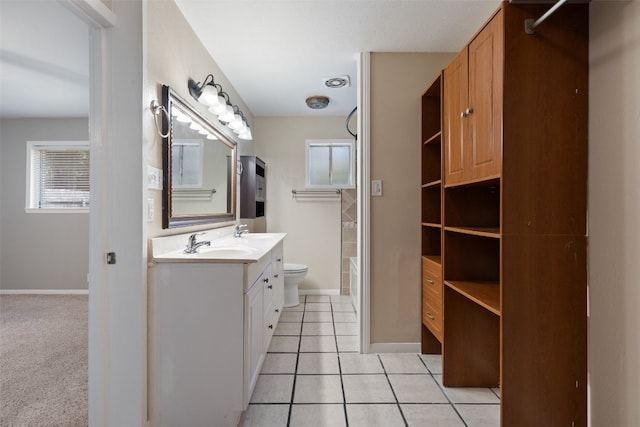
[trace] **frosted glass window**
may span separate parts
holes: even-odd
[[[309,176],[310,182],[312,182],[316,185],[331,185],[330,166],[330,147],[326,146],[311,146],[309,149]]]
[[[350,146],[334,146],[332,149],[332,183],[336,185],[350,185],[351,161],[351,151]]]
[[[355,188],[355,145],[354,141],[348,140],[306,140],[306,186],[309,188]]]

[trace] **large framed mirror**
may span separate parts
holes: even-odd
[[[198,112],[168,86],[163,85],[162,91],[163,105],[167,112],[163,120],[163,166],[163,228],[169,228],[236,220],[236,143],[217,130],[203,115]]]

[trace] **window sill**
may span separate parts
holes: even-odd
[[[25,213],[48,214],[80,214],[89,213],[89,208],[77,208],[61,209],[39,208],[25,208]]]

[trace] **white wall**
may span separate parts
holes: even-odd
[[[0,233],[1,271],[0,288],[4,290],[87,290],[89,236],[89,213],[25,213],[25,206],[27,141],[88,141],[89,135],[87,118],[67,119],[39,119],[2,119],[0,123],[1,193]]]
[[[253,119],[250,111],[198,38],[186,21],[177,5],[172,1],[155,0],[147,2],[147,68],[147,78],[145,83],[144,104],[147,108],[152,100],[162,101],[162,85],[168,85],[214,125],[220,125],[214,115],[190,96],[187,83],[189,78],[201,83],[208,74],[213,74],[215,79],[229,95],[232,103],[238,105],[251,123]],[[155,219],[147,225],[147,237],[151,238],[164,235],[186,233],[196,230],[213,228],[230,224],[229,222],[193,227],[185,227],[169,230],[162,230],[162,192],[148,189],[146,197],[154,200]],[[156,132],[151,113],[146,109],[145,113],[144,132],[149,165],[162,169],[162,139]],[[238,144],[238,156],[242,154],[253,154],[253,142],[237,140]],[[234,138],[234,134],[222,126],[221,129]],[[254,138],[257,132],[253,129]]]
[[[640,173],[640,1],[594,2],[590,6],[590,21],[589,204],[589,260],[590,316],[589,351],[592,426],[604,426],[631,427],[640,425]]]
[[[256,155],[266,162],[266,186],[267,190],[266,207],[267,232],[288,232],[284,246],[284,262],[305,264],[309,266],[309,272],[300,285],[300,289],[333,289],[337,291],[340,287],[341,243],[341,207],[339,198],[331,199],[296,200],[292,198],[291,189],[305,189],[305,139],[351,139],[344,125],[345,117],[260,117],[255,120],[256,125],[254,131]]]
[[[453,57],[451,53],[371,53],[371,108],[370,151],[371,161],[370,174],[371,180],[383,180],[383,197],[371,197],[371,264],[370,268],[371,320],[371,343],[421,343],[421,269],[420,260],[421,246],[420,211],[421,113],[421,95]]]

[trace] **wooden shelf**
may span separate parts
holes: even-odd
[[[442,264],[442,258],[441,256],[431,255],[429,256],[422,256],[422,257],[424,261],[434,263],[441,266]]]
[[[440,144],[441,142],[441,140],[442,132],[440,131],[438,132],[429,138],[425,141],[424,142],[425,146],[427,144]]]
[[[442,181],[439,179],[437,180],[436,180],[422,184],[421,188],[422,187],[423,188],[435,187],[441,185]]]
[[[477,236],[493,238],[501,238],[499,227],[445,227],[445,230],[448,231],[460,233]]]
[[[422,222],[422,226],[430,227],[435,228],[442,228],[442,225],[438,223],[426,222]]]
[[[460,281],[445,281],[445,284],[462,295],[473,301],[484,308],[497,315],[500,316],[500,299],[499,282],[482,282]]]

